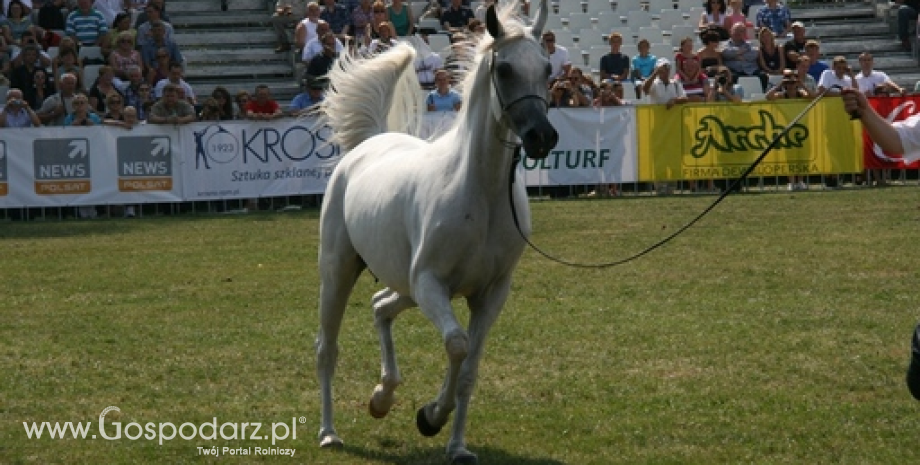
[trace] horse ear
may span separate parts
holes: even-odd
[[[547,0],[540,0],[540,4],[538,8],[536,17],[533,22],[532,31],[533,36],[538,40],[540,40],[548,17],[548,13],[549,9]]]
[[[496,40],[502,38],[505,34],[503,27],[497,16],[494,3],[488,7],[486,14],[486,22],[487,30],[492,37]]]

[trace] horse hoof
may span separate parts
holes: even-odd
[[[320,448],[340,449],[344,446],[343,442],[337,435],[331,434],[323,437],[320,442]]]
[[[368,408],[370,416],[376,419],[381,419],[388,415],[388,410],[383,410],[383,411],[375,409],[374,405],[373,398],[369,401]]]
[[[424,436],[428,437],[432,437],[436,435],[440,432],[441,428],[440,426],[435,426],[429,423],[427,417],[425,413],[426,405],[418,410],[417,415],[417,427],[420,433]]]
[[[478,465],[478,460],[477,456],[468,452],[463,454],[458,455],[452,458],[451,465]]]

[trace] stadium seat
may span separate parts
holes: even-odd
[[[596,15],[603,12],[613,12],[612,3],[610,0],[586,0],[588,14]]]
[[[439,54],[443,57],[449,49],[451,44],[449,37],[445,34],[430,34],[428,37],[428,41],[430,49],[434,52]]]
[[[87,65],[83,67],[83,86],[88,90],[95,82],[99,73],[99,69],[104,65]]]
[[[649,26],[651,27],[643,27],[639,28],[638,33],[640,38],[644,38],[648,40],[652,45],[659,44],[664,44],[666,39],[659,28]],[[667,41],[668,45],[670,43],[670,39],[668,37]]]
[[[88,60],[92,61],[97,60],[104,62],[104,58],[102,52],[101,47],[97,46],[87,46],[83,45],[79,50],[78,57],[80,61]]]
[[[606,38],[607,32],[591,28],[582,29],[578,32],[579,42],[578,41],[580,47],[585,48],[597,45],[605,46],[607,43]]]
[[[701,42],[697,33],[697,29],[696,25],[682,25],[678,26],[674,26],[671,30],[671,45],[674,47],[679,47],[681,41],[686,37],[690,37],[694,39],[695,46],[694,47],[695,50],[701,46]]]
[[[437,18],[428,17],[428,18],[421,19],[418,23],[418,29],[432,29],[438,31],[442,31],[443,29],[441,24]]]
[[[667,10],[674,10],[674,4],[672,0],[648,0],[648,10],[650,14],[654,19],[660,17],[662,11]]]
[[[627,24],[633,31],[638,32],[640,27],[646,27],[651,26],[651,17],[648,11],[640,10],[632,10],[627,13]]]
[[[574,32],[583,29],[594,28],[594,23],[590,14],[584,13],[571,13],[567,18],[563,18],[563,22],[567,22],[567,26],[568,30]]]
[[[673,9],[671,10],[662,10],[659,20],[658,27],[664,31],[669,30],[676,26],[687,24],[687,20],[684,19],[682,11]]]
[[[756,94],[762,94],[763,92],[759,78],[755,76],[741,76],[737,78],[737,84],[741,86],[744,91],[745,101],[749,101]]]

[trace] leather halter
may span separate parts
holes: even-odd
[[[549,102],[545,97],[535,94],[526,94],[511,101],[506,104],[500,93],[498,92],[495,77],[496,52],[493,49],[490,59],[489,72],[491,83],[491,92],[499,104],[498,108],[491,106],[493,115],[497,121],[501,121],[502,116],[504,116],[512,106],[524,100],[531,99],[538,99],[544,104],[545,114],[548,114],[549,108]]]

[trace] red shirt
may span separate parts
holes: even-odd
[[[257,100],[253,99],[248,102],[245,108],[246,111],[250,113],[262,114],[266,114],[270,115],[276,113],[280,108],[277,102],[273,100],[269,100],[264,104],[260,104]]]

